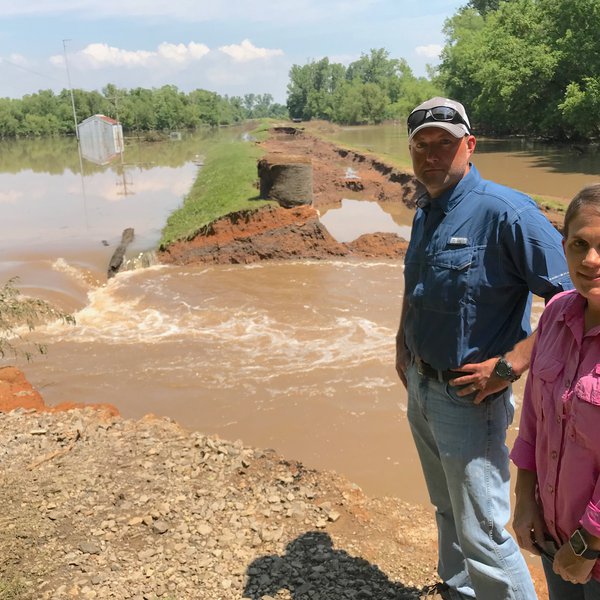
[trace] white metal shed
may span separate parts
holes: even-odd
[[[84,120],[78,125],[78,129],[82,155],[85,158],[97,164],[105,164],[109,162],[117,155],[122,153],[124,149],[122,125],[117,121],[111,118],[101,114],[96,114]]]

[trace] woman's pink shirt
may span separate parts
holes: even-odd
[[[552,536],[563,544],[581,524],[591,535],[600,536],[600,327],[596,327],[584,334],[584,311],[587,300],[573,290],[556,295],[546,308],[540,320],[525,391],[518,436],[511,454],[512,461],[520,468],[536,472],[540,497],[547,527]],[[594,578],[600,579],[600,560],[593,570]]]

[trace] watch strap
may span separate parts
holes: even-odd
[[[600,550],[590,549],[587,543],[580,528],[573,533],[569,539],[569,543],[574,554],[588,560],[598,560],[600,557]],[[578,551],[579,546],[583,546],[582,550]]]
[[[598,560],[600,557],[600,551],[587,548],[580,556],[588,560]]]

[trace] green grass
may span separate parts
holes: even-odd
[[[171,214],[163,231],[159,245],[161,249],[178,240],[190,239],[203,227],[224,215],[244,209],[254,209],[273,202],[259,200],[258,193],[257,161],[265,152],[252,141],[244,141],[240,139],[232,139],[226,135],[222,135],[208,142],[204,149],[204,163],[199,172],[198,176],[180,209]],[[268,135],[269,123],[263,123],[249,134],[260,141]]]
[[[565,213],[569,202],[567,201],[546,196],[531,194],[530,195],[540,207],[557,211],[557,212]]]

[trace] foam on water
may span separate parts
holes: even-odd
[[[226,268],[176,272],[167,267],[156,266],[148,270],[121,273],[106,284],[88,293],[89,304],[75,313],[76,326],[66,326],[58,322],[46,326],[43,332],[55,342],[117,346],[141,346],[149,344],[163,344],[167,356],[171,345],[175,353],[169,369],[200,369],[204,379],[227,387],[231,386],[231,372],[253,381],[270,382],[295,373],[308,378],[328,370],[349,372],[366,363],[389,362],[395,333],[393,327],[375,320],[375,316],[355,311],[348,305],[327,305],[328,292],[324,291],[318,304],[305,302],[301,294],[284,295],[280,298],[247,275],[248,271],[237,271],[241,280],[238,290],[226,292],[223,288],[231,285],[231,276],[222,280]],[[349,270],[348,264],[327,268],[345,280],[340,268]],[[175,344],[194,349],[178,356]],[[191,276],[199,281],[191,285],[180,283]],[[315,268],[305,265],[295,267],[304,272]],[[351,295],[343,301],[355,303],[358,299]]]
[[[93,274],[90,269],[70,264],[64,258],[60,257],[51,263],[52,270],[65,275],[73,282],[79,285],[86,290],[94,288],[100,284],[97,276]]]

